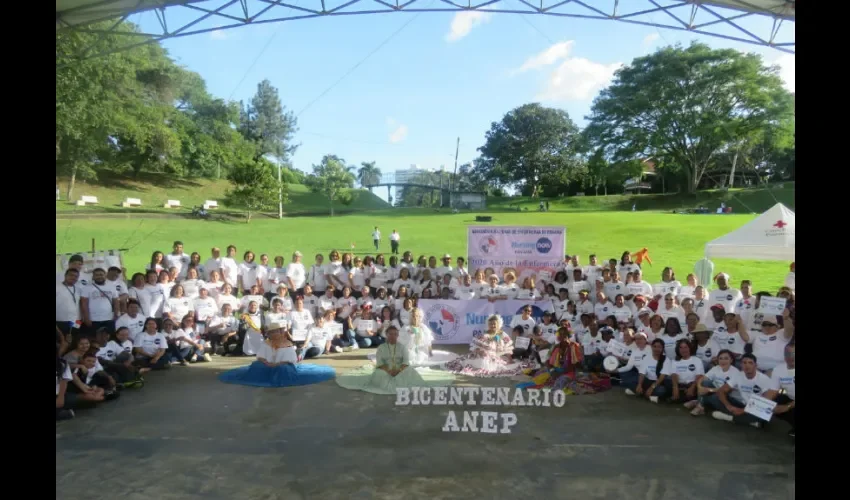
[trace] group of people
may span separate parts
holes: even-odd
[[[689,274],[685,283],[678,281],[672,268],[663,268],[659,283],[649,284],[629,252],[603,263],[593,254],[583,266],[578,256],[568,256],[553,276],[546,272],[484,269],[468,271],[463,257],[401,255],[360,257],[334,250],[307,267],[296,250],[288,264],[283,257],[245,251],[239,259],[236,247],[214,248],[206,261],[197,253],[186,254],[178,240],[168,254],[154,252],[145,270],[125,278],[122,268],[83,270],[83,257],[73,256],[57,280],[57,418],[69,418],[80,401],[95,403],[118,396],[121,388],[142,386],[145,371],[209,361],[215,356],[257,356],[254,364],[222,374],[222,381],[266,386],[299,385],[335,378],[342,387],[392,394],[398,386],[450,385],[456,376],[489,377],[530,376],[520,387],[550,387],[576,394],[597,392],[618,384],[631,396],[683,403],[695,416],[710,413],[715,419],[762,424],[743,409],[754,394],[777,402],[773,414],[794,424],[794,266],[777,296],[785,299],[787,307],[782,315],[763,314],[759,301],[770,292],[753,293],[753,284],[745,279],[736,290],[725,273],[716,275],[711,291]],[[435,356],[432,334],[417,306],[418,299],[526,299],[529,305],[506,326],[500,316],[489,317],[486,330],[474,338],[466,355]],[[304,359],[363,348],[376,348],[375,362],[337,377],[331,367],[300,363]],[[532,303],[547,311],[540,319],[533,316]],[[380,243],[380,232],[375,228],[374,243]]]

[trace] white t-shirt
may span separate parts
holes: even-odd
[[[642,362],[639,368],[639,372],[644,375],[647,379],[651,381],[655,381],[658,379],[657,368],[658,364],[658,360],[654,359],[650,352],[650,355],[645,357]],[[669,359],[665,363],[662,368],[662,374],[666,364]]]
[[[771,377],[778,387],[785,390],[790,399],[795,400],[795,368],[788,368],[787,364],[783,363],[773,368]]]
[[[205,281],[210,280],[210,274],[214,271],[220,271],[222,265],[222,261],[221,257],[217,258],[218,259],[210,257],[204,264],[204,275],[202,276]],[[221,272],[218,273],[221,275]]]
[[[314,264],[310,269],[308,278],[306,282],[310,283],[314,291],[324,291],[327,287],[327,281],[325,277],[325,266],[316,265]]]
[[[118,292],[106,282],[101,286],[93,282],[84,288],[81,296],[88,299],[89,316],[91,321],[110,321],[114,319],[113,306],[113,301],[119,297]]]
[[[476,288],[472,286],[460,286],[455,289],[454,294],[454,298],[460,300],[471,300],[476,298]]]
[[[306,281],[306,272],[305,268],[303,264],[299,262],[298,263],[292,262],[287,266],[286,276],[291,279],[296,290],[302,288]]]
[[[75,322],[80,320],[80,313],[79,304],[82,293],[82,289],[75,284],[68,286],[63,283],[56,284],[56,322]]]
[[[742,370],[734,376],[726,383],[733,389],[739,391],[742,401],[745,405],[753,394],[763,396],[768,390],[778,390],[779,386],[775,381],[768,377],[763,373],[757,371],[755,375],[752,379],[748,378],[744,372]]]
[[[768,335],[762,332],[752,331],[749,332],[750,339],[753,347],[753,354],[756,356],[758,369],[763,371],[767,371],[772,369],[778,365],[784,364],[784,350],[790,339],[786,339],[784,330],[779,330],[772,335]]]
[[[193,304],[191,299],[185,296],[179,298],[173,297],[168,298],[164,305],[163,310],[165,313],[169,313],[176,324],[180,323],[184,317],[192,311]]]
[[[125,313],[116,320],[115,326],[116,330],[122,327],[128,328],[130,340],[134,340],[136,336],[143,332],[144,325],[146,318],[143,314],[139,313],[134,318]]]
[[[326,278],[327,283],[332,284],[338,289],[339,289],[348,284],[348,280],[347,271],[342,266],[341,261],[332,261],[325,264],[324,274],[331,278]]]
[[[297,330],[300,332],[302,331],[306,333],[314,323],[313,317],[310,311],[305,308],[301,311],[292,310],[289,314],[289,321],[291,322],[293,331]]]
[[[360,317],[353,322],[355,329],[360,336],[365,336],[366,333],[370,328],[374,334],[379,331],[380,327],[380,321],[373,319],[369,320],[365,320]]]
[[[255,262],[251,262],[249,263],[244,261],[238,265],[238,272],[241,279],[241,286],[243,290],[250,290],[257,282],[259,271],[259,265]]]
[[[665,323],[670,318],[676,318],[679,322],[680,326],[684,327],[686,325],[686,321],[684,310],[678,306],[674,306],[669,309],[664,305],[662,305],[657,308],[656,314],[661,315]]]
[[[239,299],[229,294],[225,295],[223,293],[218,296],[216,300],[218,307],[218,311],[221,311],[223,304],[230,304],[232,312],[236,312],[239,308],[241,304]]]
[[[82,288],[88,285],[92,282],[92,277],[91,273],[80,271],[78,275],[78,278],[75,284],[78,288]],[[57,284],[65,282],[65,271],[56,274],[56,282]]]
[[[709,306],[717,304],[722,305],[727,313],[731,312],[735,312],[735,306],[743,297],[739,290],[730,287],[725,290],[715,289],[710,292],[708,298]]]
[[[617,295],[629,295],[626,285],[622,282],[608,282],[603,284],[603,288],[606,295],[611,301],[615,300]]]
[[[509,325],[512,331],[516,326],[522,326],[525,335],[530,336],[536,323],[535,319],[532,316],[527,319],[523,319],[521,315],[515,315]]]
[[[162,284],[150,285],[149,284],[145,286],[143,293],[139,294],[146,296],[147,304],[148,309],[144,309],[145,315],[157,318],[162,318],[164,306],[170,290],[166,291],[166,289]]]
[[[667,293],[671,293],[675,296],[679,295],[682,286],[680,282],[673,280],[675,281],[663,282],[663,281],[653,286],[653,295],[662,295],[663,298]]]
[[[119,296],[128,294],[127,285],[125,281],[119,277],[119,279],[113,280],[107,280],[106,283],[115,289]]]
[[[736,355],[740,355],[744,353],[744,349],[745,343],[738,332],[730,333],[727,329],[724,323],[720,323],[714,330],[714,332],[711,337],[711,342],[716,343],[719,349],[727,349]],[[715,352],[713,356],[718,355]]]
[[[320,327],[316,325],[312,325],[309,329],[308,333],[308,337],[310,344],[323,347],[325,346],[326,342],[332,338],[328,327],[326,326]]]
[[[511,284],[505,284],[500,287],[503,295],[510,299],[516,299],[518,295],[520,288],[515,282]]]
[[[205,298],[198,297],[193,300],[193,309],[194,309],[197,321],[204,322],[209,318],[215,315],[219,309],[215,300],[208,296]]]
[[[172,254],[174,253],[165,254],[164,261],[167,268],[175,267],[177,269],[179,278],[185,278],[190,261],[190,256],[184,253],[177,255]]]
[[[604,303],[598,303],[594,306],[593,311],[599,321],[603,321],[610,315],[612,315],[614,305],[607,301]]]
[[[683,339],[687,339],[687,334],[681,333],[674,336],[664,334],[660,336],[665,345],[665,354],[668,359],[672,359],[675,358],[675,352],[676,344],[679,340]]]
[[[677,296],[680,302],[685,298],[694,298],[696,286],[685,285],[679,288],[679,292]]]
[[[364,268],[353,267],[349,273],[354,292],[355,291],[360,291],[364,285],[365,286],[367,277],[366,272],[367,270]]]
[[[109,361],[114,361],[117,356],[123,352],[132,353],[133,345],[133,341],[129,339],[120,344],[113,340],[109,341],[103,348],[99,349],[96,355],[97,358]]]
[[[662,374],[672,377],[673,373],[677,375],[679,384],[689,384],[694,382],[699,375],[704,375],[704,368],[701,360],[693,356],[687,359],[676,360],[668,357],[662,370]]]
[[[372,239],[375,240],[380,240],[381,238],[381,233],[379,230],[375,230],[372,234]]]
[[[606,343],[603,339],[601,333],[597,332],[597,334],[595,337],[588,333],[584,334],[581,342],[584,348],[584,355],[590,355],[595,354],[597,350],[601,353]]]
[[[205,282],[199,279],[184,280],[180,283],[183,287],[184,291],[184,296],[192,299],[198,297],[200,288],[204,287]]]
[[[711,383],[714,388],[720,388],[739,373],[738,369],[730,365],[724,373],[723,369],[719,366],[714,366],[704,375]],[[740,397],[736,398],[740,400]]]
[[[435,279],[441,280],[444,275],[448,274],[452,277],[454,271],[452,266],[437,266],[436,270],[432,276]]]
[[[288,329],[291,328],[291,324],[290,313],[282,311],[280,312],[270,311],[265,313],[265,327],[268,328],[273,324],[276,324]]]
[[[239,265],[233,258],[227,257],[221,257],[220,268],[222,280],[236,288],[238,275],[239,275]]]
[[[190,333],[181,329],[175,329],[171,333],[167,334],[167,338],[176,342],[177,347],[181,349],[190,346],[190,344],[182,339],[191,339],[192,337]]]
[[[489,286],[485,288],[480,298],[500,297],[505,295],[501,285],[497,285],[494,287]]]
[[[589,282],[584,280],[579,281],[571,281],[569,286],[570,290],[569,296],[575,301],[579,301],[579,293],[584,290],[592,293],[593,288]]]
[[[343,319],[348,318],[353,311],[356,306],[356,299],[351,296],[347,297],[341,297],[335,301],[335,308],[339,310],[338,316]]]
[[[632,282],[627,285],[626,288],[628,292],[627,295],[642,295],[648,297],[652,295],[653,290],[651,285],[644,281],[638,283]]]
[[[391,233],[390,240],[395,241],[400,241],[400,237],[399,233],[396,232],[392,232],[394,233]]]
[[[167,340],[165,335],[159,332],[152,335],[146,332],[143,332],[134,339],[134,347],[139,348],[147,355],[151,356],[155,355],[158,350],[167,348]]]
[[[627,372],[635,368],[640,372],[644,364],[646,358],[652,358],[652,350],[649,344],[646,345],[643,350],[639,349],[634,343],[628,347],[627,354],[629,359],[626,365],[618,369],[619,373]]]
[[[785,279],[785,283],[784,281],[785,286],[789,287],[793,292],[795,289],[795,272],[789,272]]]

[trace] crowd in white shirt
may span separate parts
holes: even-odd
[[[82,272],[82,257],[72,256],[68,270],[57,279],[56,306],[57,347],[62,355],[76,350],[82,338],[95,345],[98,364],[118,386],[138,384],[143,370],[208,361],[215,355],[254,355],[261,344],[268,324],[286,325],[303,358],[380,345],[390,324],[403,329],[420,298],[550,301],[552,311],[540,325],[517,323],[531,335],[542,335],[552,343],[559,327],[568,327],[573,341],[583,344],[586,368],[600,371],[603,359],[613,353],[612,341],[627,346],[615,373],[628,392],[654,401],[671,400],[684,402],[695,416],[711,408],[714,418],[757,423],[738,411],[747,401],[748,382],[731,377],[747,368],[751,361],[761,375],[758,395],[791,399],[777,406],[776,415],[794,420],[794,291],[785,286],[776,294],[788,300],[785,315],[774,318],[759,313],[759,299],[772,293],[753,293],[753,284],[745,279],[737,290],[729,286],[729,276],[720,272],[709,291],[691,273],[682,284],[671,267],[663,268],[658,283],[649,283],[629,252],[603,263],[591,254],[588,265],[581,265],[579,256],[568,256],[554,273],[484,269],[468,270],[463,257],[421,255],[414,261],[412,253],[360,257],[332,250],[326,257],[319,253],[308,268],[302,261],[302,253],[295,251],[288,265],[283,257],[245,251],[240,261],[235,245],[228,246],[224,257],[216,246],[202,264],[199,253],[184,254],[182,242],[176,241],[170,254],[154,251],[144,273],[134,273],[127,283],[118,268]],[[100,359],[107,342],[121,346],[127,371],[115,365],[114,359]],[[59,388],[63,374],[57,374],[57,417],[60,413]],[[729,385],[718,384],[724,373]],[[372,239],[381,240],[377,227]],[[400,241],[394,229],[391,241]]]

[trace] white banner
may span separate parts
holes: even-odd
[[[553,276],[564,260],[566,244],[566,231],[565,227],[549,226],[468,226],[467,245],[468,265],[470,272],[480,269],[492,268],[499,276],[509,269],[514,270],[517,276],[519,285],[527,277],[538,275],[538,281],[545,279],[539,276],[541,272],[549,277]]]
[[[503,331],[508,335],[511,331],[510,325],[513,318],[517,315],[521,315],[522,308],[528,305],[532,305],[532,315],[538,323],[542,322],[543,312],[554,310],[551,300],[532,301],[526,300],[499,300],[491,302],[483,299],[465,300],[443,300],[419,299],[419,307],[424,311],[424,321],[434,334],[434,344],[467,344],[471,342],[475,334],[484,333],[487,328],[486,323],[487,317],[493,314],[499,314],[503,321]]]

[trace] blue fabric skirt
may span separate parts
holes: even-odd
[[[250,365],[229,370],[219,375],[219,380],[223,382],[258,387],[279,387],[300,386],[323,382],[335,378],[336,374],[332,367],[314,364],[290,364],[274,367],[269,367],[259,361],[255,361]]]

